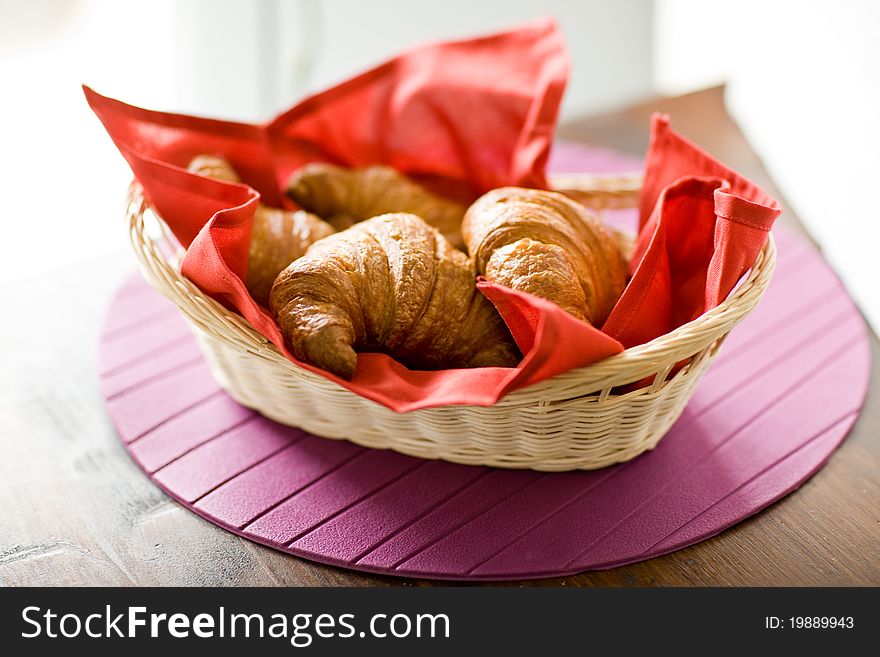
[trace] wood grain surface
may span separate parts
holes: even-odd
[[[5,322],[0,323],[4,367],[0,391],[0,583],[12,585],[429,585],[433,582],[371,576],[307,562],[249,542],[209,524],[171,501],[138,470],[118,441],[99,392],[96,363],[98,330],[112,292],[133,268],[133,257],[122,251],[5,285],[0,290]],[[879,585],[880,581],[880,398],[877,385],[880,349],[875,335],[871,341],[873,368],[867,403],[851,434],[826,467],[798,491],[754,517],[712,539],[673,554],[618,569],[585,573],[567,578],[508,584],[581,586],[680,585]],[[724,110],[722,89],[716,88],[682,97],[658,100],[605,116],[589,118],[561,127],[560,136],[635,153],[643,152],[647,144],[649,115],[655,109],[671,113],[674,127],[778,196],[760,162]],[[782,222],[801,231],[792,212],[786,212]]]

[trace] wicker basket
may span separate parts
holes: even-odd
[[[747,277],[721,305],[664,336],[601,361],[511,393],[491,407],[449,406],[397,413],[291,363],[244,319],[211,299],[178,272],[182,251],[163,222],[148,209],[136,184],[131,187],[127,213],[132,244],[148,283],[177,305],[191,325],[215,379],[234,399],[274,420],[329,438],[346,439],[366,447],[392,449],[408,455],[467,464],[554,471],[598,468],[630,459],[654,447],[680,414],[728,332],[756,306],[769,283],[775,265],[775,247],[771,236]],[[554,188],[574,191],[582,202],[598,209],[635,206],[640,180],[637,176],[571,176],[553,177]],[[619,388],[654,375],[652,385],[620,393]],[[676,363],[689,362],[670,376]]]

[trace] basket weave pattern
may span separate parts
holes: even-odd
[[[598,468],[630,459],[654,447],[679,416],[728,332],[757,305],[771,278],[775,263],[775,247],[771,236],[750,273],[722,304],[666,335],[583,368],[575,369],[509,394],[491,407],[449,406],[398,413],[355,394],[318,375],[296,366],[242,317],[208,297],[178,271],[182,251],[163,222],[149,210],[136,183],[131,187],[127,212],[131,241],[147,282],[178,306],[191,326],[216,380],[236,401],[272,419],[327,438],[346,439],[365,447],[391,449],[413,456],[467,464],[555,471]],[[557,188],[577,191],[579,200],[597,209],[635,206],[639,178],[632,176],[563,176],[552,181]],[[622,393],[619,389],[653,376],[651,385]],[[685,367],[675,370],[675,364],[687,361]]]

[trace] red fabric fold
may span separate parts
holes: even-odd
[[[377,163],[388,164],[435,189],[471,200],[488,190],[510,183],[531,187],[546,187],[544,172],[568,72],[568,60],[561,34],[552,20],[539,20],[519,29],[481,38],[417,48],[299,103],[266,126],[281,187],[293,171],[312,160],[323,160],[347,166],[361,166]]]
[[[632,266],[633,278],[602,331],[573,318],[550,302],[482,280],[477,287],[496,305],[525,356],[517,368],[488,368],[413,372],[384,354],[360,353],[355,377],[349,383],[292,358],[271,315],[252,300],[244,285],[253,215],[259,202],[275,206],[286,204],[281,190],[291,171],[310,161],[328,161],[346,165],[389,164],[438,191],[469,200],[494,187],[512,185],[546,188],[545,169],[569,63],[559,30],[551,20],[539,20],[514,30],[480,38],[419,47],[333,88],[306,99],[266,125],[250,125],[144,110],[101,96],[85,86],[87,100],[130,165],[147,198],[187,250],[181,271],[207,294],[239,312],[294,362],[384,406],[400,412],[448,404],[490,405],[509,392],[590,363],[657,336],[720,302],[754,261],[779,210],[778,203],[671,131],[665,119],[655,118],[642,204],[642,229]],[[199,153],[220,154],[233,163],[246,185],[209,180],[185,171],[186,162]]]
[[[755,261],[776,219],[783,212],[780,204],[753,183],[720,163],[670,128],[668,117],[658,115],[653,116],[651,138],[640,202],[640,233],[630,264],[631,280],[602,329],[628,348],[651,340],[693,319],[722,302]]]

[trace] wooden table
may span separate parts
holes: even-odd
[[[4,319],[0,327],[3,378],[0,394],[0,583],[11,585],[423,585],[431,582],[372,576],[307,562],[255,544],[217,528],[171,501],[143,475],[120,445],[106,413],[97,380],[96,359],[98,328],[111,293],[135,264],[127,251],[123,251],[0,287]],[[532,583],[538,585],[879,585],[880,581],[880,352],[876,336],[872,338],[873,376],[865,408],[854,429],[826,467],[798,491],[754,517],[701,544],[656,559],[612,570]],[[640,154],[646,149],[650,114],[655,109],[671,113],[674,127],[779,197],[760,162],[724,110],[722,89],[716,88],[686,96],[647,102],[618,113],[586,119],[561,127],[560,136]],[[782,221],[803,232],[790,211]]]

